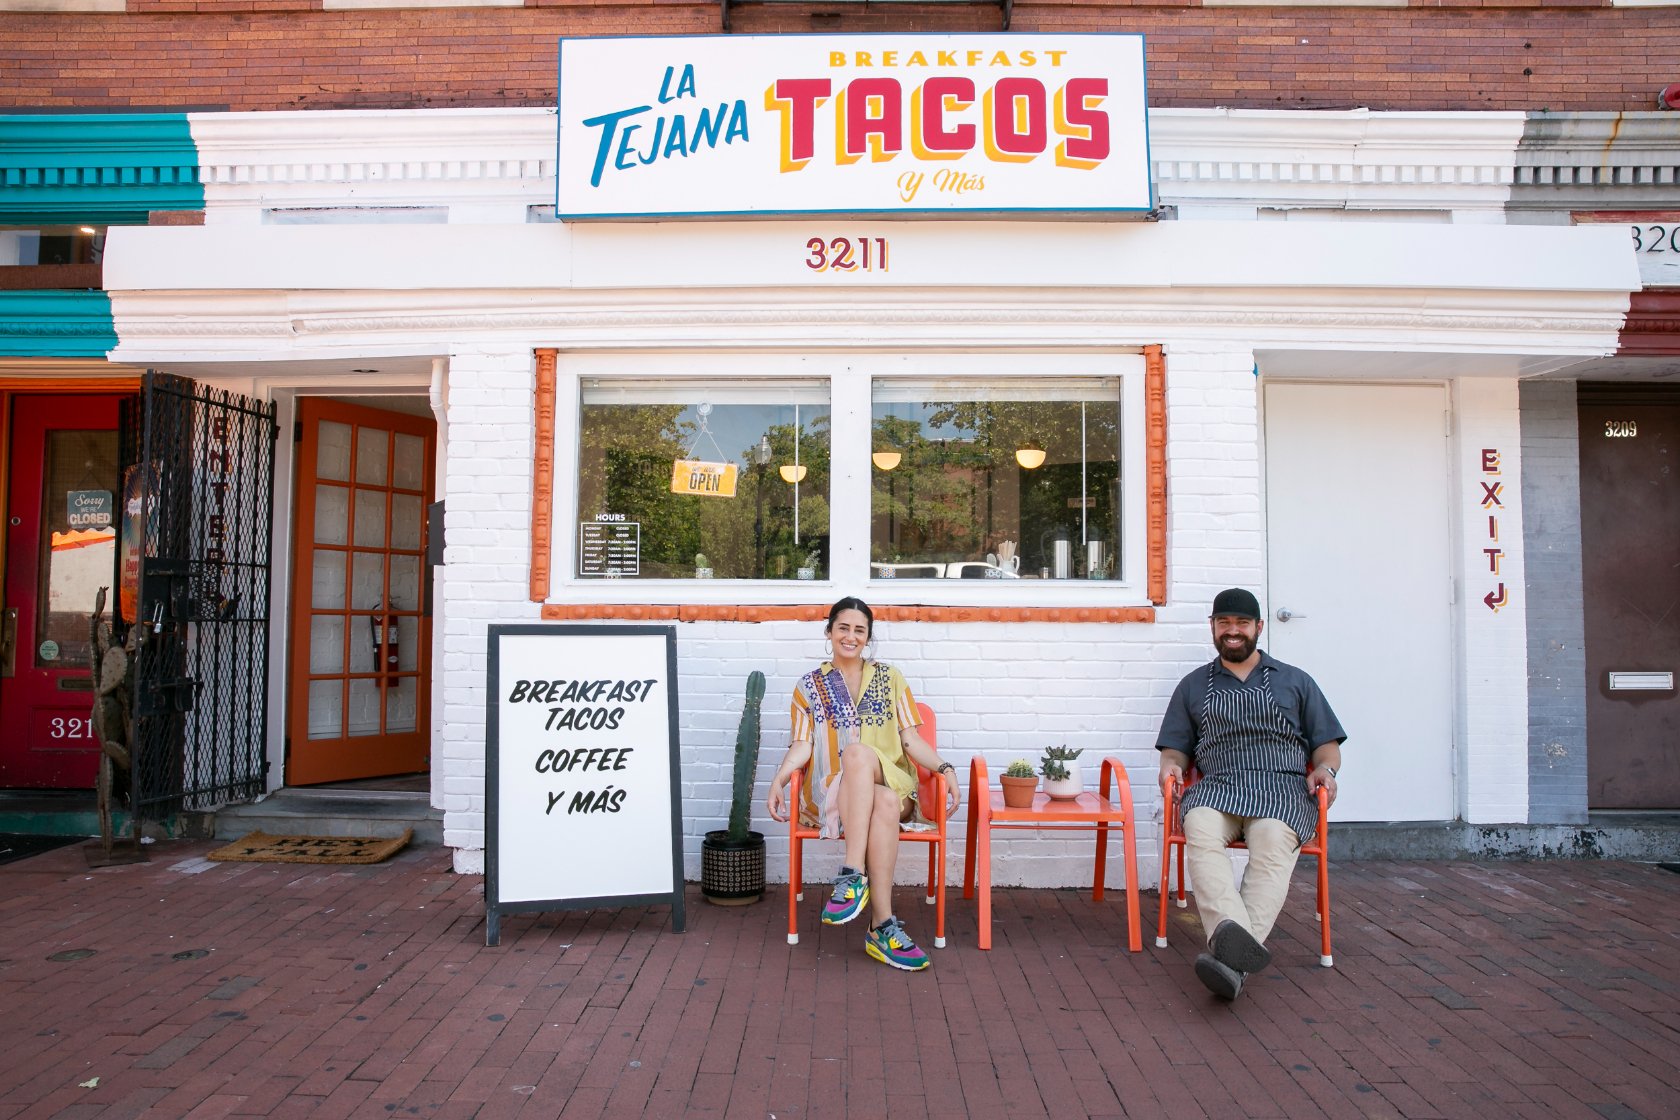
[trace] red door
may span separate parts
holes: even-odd
[[[5,656],[0,659],[0,788],[91,788],[94,783],[98,749],[91,727],[92,687],[89,626],[98,588],[113,586],[118,465],[118,396],[46,395],[12,397],[7,486],[4,593]]]

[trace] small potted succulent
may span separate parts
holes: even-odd
[[[694,555],[695,579],[713,579],[714,572],[706,555],[702,552]]]
[[[1051,797],[1057,799],[1073,799],[1083,792],[1083,780],[1077,761],[1084,748],[1070,749],[1064,745],[1047,747],[1041,762],[1040,770],[1045,780],[1045,792]]]
[[[1000,777],[1005,805],[1011,808],[1031,808],[1038,785],[1038,777],[1030,761],[1025,759],[1017,759],[1010,764]]]

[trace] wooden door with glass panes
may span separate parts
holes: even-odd
[[[429,769],[430,619],[426,616],[426,509],[431,500],[435,424],[430,418],[308,397],[300,403],[301,438],[297,475],[296,557],[292,600],[291,673],[286,784],[295,786],[412,773]]]
[[[11,398],[7,464],[4,600],[0,617],[0,788],[75,789],[93,787],[99,753],[91,724],[90,624],[99,589],[114,586],[119,395],[21,395]],[[114,595],[108,595],[105,619],[115,610]]]

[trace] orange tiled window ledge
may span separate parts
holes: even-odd
[[[540,616],[545,621],[605,620],[624,621],[711,621],[756,623],[779,621],[825,621],[828,605],[604,604],[547,604],[542,605]],[[881,605],[872,607],[877,620],[895,622],[992,623],[1029,622],[1078,623],[1153,623],[1156,615],[1154,606],[1102,607],[1045,607]]]

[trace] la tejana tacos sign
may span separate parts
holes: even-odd
[[[563,219],[751,214],[1142,212],[1151,209],[1143,38],[1129,35],[890,35],[734,36],[567,39],[560,42],[557,214]]]

